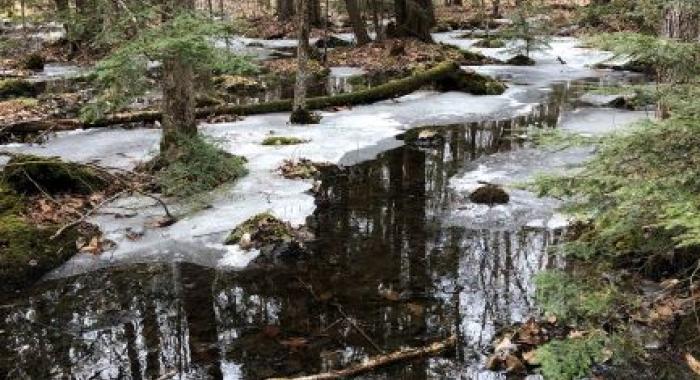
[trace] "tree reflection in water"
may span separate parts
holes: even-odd
[[[520,148],[511,136],[515,127],[536,121],[548,126],[555,126],[566,86],[555,87],[553,104],[542,105],[533,116],[495,122],[440,127],[439,143],[421,148],[409,145],[383,153],[378,159],[326,174],[316,212],[307,220],[318,236],[307,258],[272,265],[260,260],[244,271],[225,272],[184,263],[147,264],[111,269],[44,283],[1,308],[0,378],[153,379],[172,372],[176,378],[203,378],[254,379],[305,372],[312,373],[342,367],[377,353],[373,343],[386,351],[409,345],[420,345],[456,333],[460,339],[459,348],[445,357],[388,367],[378,378],[495,378],[499,375],[481,371],[482,354],[500,325],[524,319],[532,311],[533,275],[543,268],[564,264],[546,253],[560,239],[561,231],[535,230],[521,226],[474,230],[444,225],[443,216],[454,208],[457,195],[447,187],[448,180],[468,162],[487,154]],[[372,340],[365,338],[343,316],[348,315]]]

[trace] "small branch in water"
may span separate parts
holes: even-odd
[[[84,214],[79,218],[74,221],[67,224],[63,226],[54,233],[50,238],[50,240],[54,240],[58,237],[64,232],[68,229],[73,227],[83,222],[91,215],[106,204],[116,199],[128,191],[125,190],[117,193],[105,199],[97,205]]]
[[[387,365],[403,361],[426,357],[436,356],[455,346],[457,341],[456,335],[453,335],[443,341],[437,342],[425,347],[404,349],[387,354],[373,357],[361,363],[356,364],[345,369],[305,376],[289,378],[270,378],[267,380],[329,380],[349,377],[368,372]]]

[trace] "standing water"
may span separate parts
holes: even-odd
[[[0,373],[4,378],[147,379],[166,378],[189,379],[213,378],[251,379],[316,373],[344,367],[374,355],[407,346],[420,346],[456,334],[458,347],[443,357],[407,362],[383,369],[365,378],[435,378],[496,379],[504,376],[483,369],[485,355],[499,327],[523,320],[533,314],[533,277],[539,270],[566,265],[555,249],[565,232],[566,221],[555,212],[556,200],[538,199],[527,192],[509,187],[511,203],[492,207],[468,202],[469,191],[482,182],[510,184],[529,178],[538,170],[563,170],[591,156],[591,147],[542,150],[522,139],[523,127],[576,128],[577,111],[572,104],[590,81],[553,84],[548,99],[528,116],[412,129],[398,138],[405,143],[385,142],[391,148],[370,160],[324,173],[314,212],[305,220],[316,236],[306,256],[259,257],[241,270],[216,269],[183,262],[127,264],[45,281],[0,306]],[[644,117],[644,113],[589,109],[584,114],[604,124],[616,125]]]

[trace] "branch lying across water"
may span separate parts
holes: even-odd
[[[452,335],[444,341],[436,342],[424,347],[404,349],[387,354],[372,357],[365,361],[341,370],[332,371],[306,376],[287,378],[270,378],[267,380],[327,380],[344,378],[359,375],[359,374],[369,372],[381,367],[398,362],[439,355],[451,348],[455,347],[457,340],[456,336]]]

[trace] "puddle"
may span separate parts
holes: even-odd
[[[122,250],[97,257],[79,256],[17,300],[0,307],[0,376],[7,378],[156,378],[172,372],[182,379],[254,379],[338,369],[377,353],[375,345],[388,351],[458,334],[458,348],[444,357],[396,365],[363,378],[380,379],[413,378],[503,378],[483,369],[484,351],[500,326],[525,319],[532,311],[533,275],[542,269],[563,266],[566,262],[554,253],[565,231],[565,222],[555,213],[556,201],[536,199],[529,193],[510,190],[514,202],[504,206],[476,206],[464,199],[473,184],[486,180],[506,185],[530,177],[535,170],[560,170],[574,166],[590,155],[590,150],[550,151],[535,149],[517,138],[518,127],[534,124],[550,128],[568,125],[575,131],[579,113],[587,115],[585,120],[618,125],[620,111],[579,109],[570,104],[584,92],[584,82],[564,81],[537,92],[526,86],[514,86],[504,96],[476,97],[467,94],[421,92],[399,99],[325,115],[321,125],[313,127],[285,126],[286,114],[253,116],[241,122],[206,126],[205,133],[225,140],[227,149],[249,157],[251,174],[213,201],[213,208],[145,237],[144,243],[119,241]],[[294,224],[305,223],[316,233],[309,257],[270,265],[264,258],[219,246],[222,237],[237,221],[267,208]],[[79,161],[102,161],[127,168],[157,145],[158,131],[107,131],[65,133],[42,147],[17,146],[13,149],[38,149]],[[320,193],[315,197],[304,193],[310,183],[280,179],[271,171],[280,160],[292,156],[337,163],[342,167],[324,174]],[[156,210],[144,199],[125,199],[109,206],[116,210],[139,209],[143,215],[119,220],[105,214],[95,220],[114,236]],[[315,144],[261,149],[258,142],[271,130],[313,140]],[[417,144],[410,129],[422,126],[437,133],[430,142]],[[82,140],[89,149],[67,152],[69,144]],[[344,319],[346,314],[370,337],[371,343]],[[121,150],[110,152],[109,142],[120,141]],[[526,93],[535,94],[536,103],[524,103]]]

